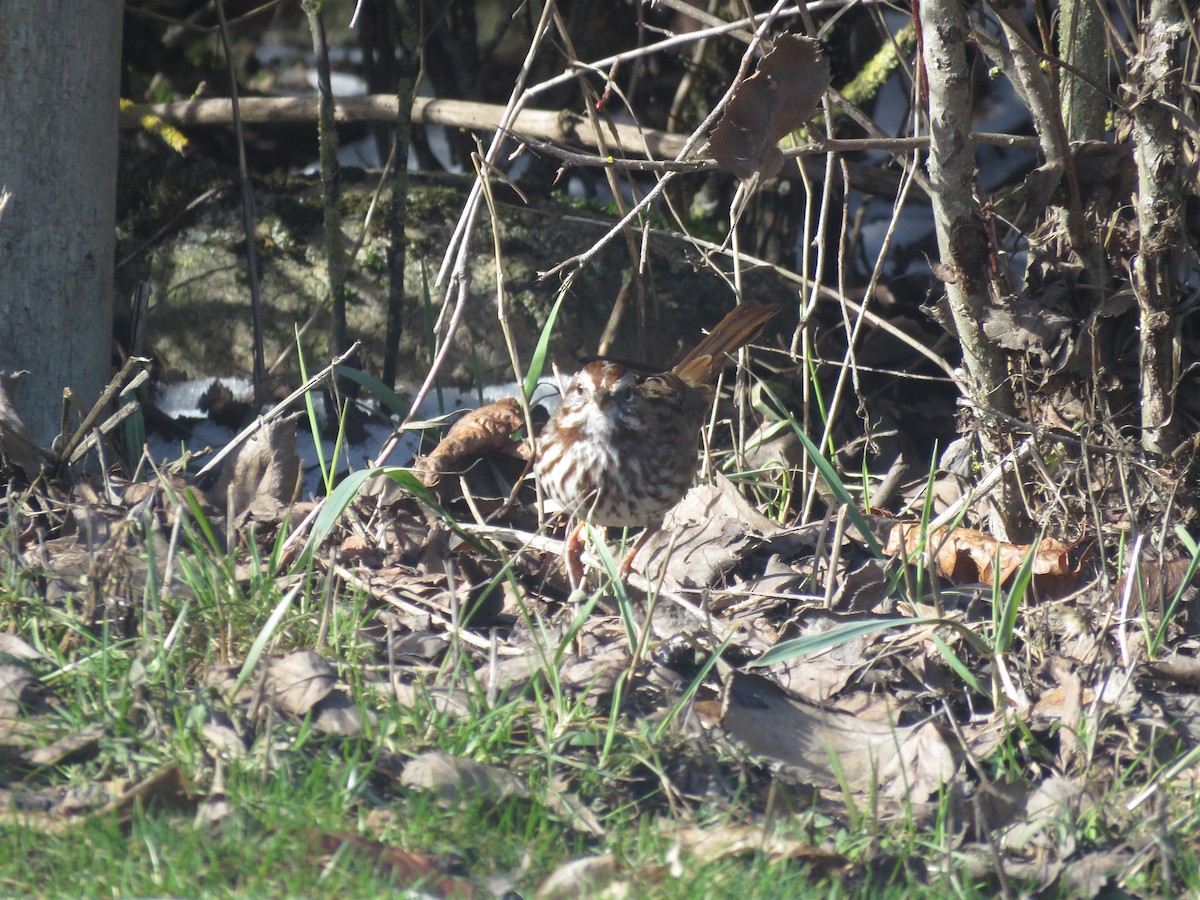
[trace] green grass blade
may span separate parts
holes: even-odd
[[[832,465],[820,451],[786,409],[784,405],[764,382],[762,388],[763,392],[775,405],[777,413],[790,423],[794,433],[805,449],[806,453],[837,500],[845,506],[850,520],[862,536],[870,551],[878,558],[884,558],[883,551],[862,514]]]
[[[565,292],[560,292],[546,319],[533,354],[523,385],[523,395],[526,399],[531,397],[544,369],[550,339],[558,313],[565,297]]]
[[[295,598],[304,587],[305,583],[301,581],[285,594],[276,605],[268,619],[256,637],[247,655],[230,696],[235,697],[254,671],[267,645],[275,633]]]
[[[950,619],[922,617],[904,617],[888,618],[879,617],[853,621],[837,625],[824,632],[784,641],[774,646],[757,659],[747,663],[747,667],[762,667],[827,650],[854,639],[884,631],[891,628],[906,626],[931,627],[948,627],[958,632],[980,655],[988,655],[990,651],[985,642],[969,628],[962,623]]]
[[[991,692],[983,687],[979,681],[962,660],[938,634],[932,634],[931,639],[946,662],[965,684],[979,695],[991,699]]]
[[[211,524],[201,508],[195,492],[186,489],[182,494],[184,501],[212,550],[219,556],[223,555],[224,551]]]
[[[402,417],[408,414],[409,408],[396,392],[375,376],[359,369],[338,364],[334,369],[335,376],[353,381],[365,389],[383,406],[391,412]]]
[[[777,644],[756,660],[746,663],[750,667],[763,667],[779,662],[810,655],[835,647],[857,638],[870,635],[895,627],[907,625],[926,625],[937,621],[919,617],[875,618],[839,624],[821,633],[788,640]]]

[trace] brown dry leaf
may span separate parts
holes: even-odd
[[[1171,680],[1177,683],[1194,689],[1200,687],[1200,658],[1190,655],[1178,653],[1149,663],[1148,668],[1154,675]]]
[[[1032,715],[1059,721],[1061,725],[1057,733],[1059,740],[1058,756],[1059,770],[1069,772],[1076,759],[1086,759],[1086,754],[1081,746],[1077,733],[1081,723],[1084,704],[1091,702],[1090,691],[1085,692],[1080,676],[1074,671],[1070,661],[1062,657],[1056,657],[1050,660],[1050,670],[1057,682],[1056,686],[1043,694],[1032,709]]]
[[[1015,812],[1013,819],[1004,829],[999,844],[1004,851],[1026,858],[1033,856],[1062,860],[1070,856],[1076,848],[1076,829],[1074,825],[1091,803],[1080,787],[1057,774],[1052,774],[1044,780]],[[992,822],[993,826],[1004,823]]]
[[[46,657],[17,635],[4,633],[0,635],[0,654],[5,654],[20,659],[45,661]]]
[[[621,889],[626,885],[618,882],[619,868],[615,857],[609,853],[572,860],[561,865],[544,880],[535,893],[536,900],[574,900],[581,897],[618,897],[627,895],[629,891]]]
[[[450,640],[445,633],[428,630],[399,635],[389,643],[385,639],[384,644],[390,657],[400,661],[415,661],[429,663],[441,657],[450,645]]]
[[[210,755],[219,760],[226,757],[241,761],[246,759],[248,754],[246,744],[242,737],[228,721],[210,718],[201,726],[201,733],[208,743]]]
[[[124,824],[131,822],[136,810],[157,809],[165,808],[180,811],[194,811],[196,800],[187,785],[186,780],[178,765],[170,765],[158,770],[114,799],[99,811],[97,815],[111,815],[115,813],[118,820]]]
[[[456,554],[451,557],[455,565],[453,586],[446,572],[429,572],[429,567],[438,566],[444,570],[448,567],[445,557],[428,559],[423,562],[424,571],[406,567],[394,567],[378,571],[368,577],[369,591],[373,597],[406,613],[410,613],[414,605],[449,618],[457,615],[464,625],[478,626],[492,621],[502,608],[503,597],[499,591],[489,591],[488,579],[468,554]]]
[[[41,469],[43,458],[39,448],[29,437],[26,427],[16,411],[11,395],[15,386],[16,376],[6,372],[0,372],[0,467],[5,460],[23,473],[26,479],[33,480]]]
[[[544,665],[530,647],[525,653],[515,656],[503,657],[494,665],[490,663],[479,668],[476,675],[481,685],[491,690],[499,689],[514,693],[522,688],[532,679],[540,676]]]
[[[1158,613],[1165,607],[1164,601],[1175,596],[1185,584],[1184,579],[1190,566],[1190,559],[1185,557],[1165,561],[1147,556],[1142,556],[1133,570],[1126,569],[1114,590],[1113,599],[1115,605],[1119,607],[1127,591],[1149,610]],[[1133,584],[1128,584],[1132,578]]]
[[[240,672],[239,666],[217,663],[213,663],[201,670],[199,674],[199,683],[214,690],[229,702],[237,704],[246,704],[252,699],[255,693],[255,688],[249,684],[243,685],[235,697],[232,692],[238,680]]]
[[[235,515],[247,510],[256,499],[264,495],[286,505],[295,498],[300,481],[300,460],[296,453],[296,425],[292,419],[267,423],[224,461],[218,483],[205,495],[214,506],[225,509],[228,500],[232,500]]]
[[[302,716],[319,703],[334,689],[336,675],[330,663],[313,650],[299,650],[272,662],[268,672],[268,686],[275,703],[283,710],[294,715]]]
[[[814,702],[824,702],[842,690],[849,682],[853,675],[867,664],[866,650],[874,644],[875,637],[868,635],[841,642],[835,646],[817,653],[795,657],[772,666],[771,673],[781,687],[793,695]],[[802,637],[820,634],[832,628],[845,624],[845,619],[818,611],[808,611],[801,619],[800,627],[792,637]]]
[[[766,678],[734,672],[726,680],[720,724],[728,734],[746,744],[754,753],[785,763],[804,781],[819,788],[838,788],[843,782],[852,792],[871,793],[881,786],[887,796],[922,804],[937,787],[953,778],[958,766],[936,728],[897,726],[868,722],[794,699]]]
[[[21,714],[23,704],[28,702],[31,689],[36,684],[36,678],[23,667],[9,664],[0,664],[0,718],[15,718]]]
[[[570,786],[564,778],[556,775],[549,789],[543,796],[544,801],[549,809],[557,815],[573,829],[583,834],[600,837],[606,833],[596,814],[586,805],[570,792]]]
[[[49,744],[22,754],[22,759],[29,764],[37,766],[48,766],[55,765],[79,752],[92,749],[105,733],[104,726],[96,725],[79,732],[68,734]]]
[[[335,689],[322,699],[314,708],[313,727],[321,732],[351,737],[361,735],[363,726],[360,710],[345,690]]]
[[[56,785],[39,789],[0,790],[0,823],[45,833],[60,833],[69,828],[78,828],[79,817],[89,815],[109,803],[116,792],[125,790],[123,784],[84,782],[70,785]]]
[[[528,797],[528,790],[516,777],[506,770],[437,751],[430,751],[415,758],[406,765],[399,781],[406,787],[434,792],[440,802],[450,804],[469,799],[495,803],[512,796]]]
[[[1035,298],[1026,294],[986,308],[983,314],[983,326],[985,333],[993,342],[1004,348],[1038,357],[1044,366],[1053,366],[1055,361],[1065,359],[1065,347],[1071,341],[1078,322],[1077,318],[1045,307],[1045,298],[1040,294]]]
[[[766,539],[779,533],[783,530],[753,507],[727,478],[718,474],[711,483],[694,486],[667,515],[661,530],[650,536],[639,553],[636,567],[654,584],[662,583],[669,591],[687,587],[709,587]]]
[[[785,837],[776,830],[753,826],[731,825],[723,827],[703,828],[686,828],[669,833],[679,848],[707,862],[747,854],[761,854],[773,860],[799,860],[814,866],[823,874],[850,866],[850,861],[842,855],[815,847],[808,843]]]
[[[754,75],[737,87],[710,139],[710,152],[722,168],[743,180],[749,180],[756,172],[765,180],[777,174],[783,166],[783,157],[776,145],[779,140],[802,126],[815,112],[830,82],[830,66],[819,42],[801,36],[785,34],[776,39],[774,48],[763,56]]]
[[[229,815],[231,808],[225,788],[224,766],[218,757],[215,767],[212,783],[207,795],[199,802],[193,822],[193,828],[199,828],[217,825]]]
[[[319,852],[330,855],[337,853],[345,843],[353,846],[360,853],[373,861],[380,870],[393,874],[401,883],[420,883],[426,892],[432,892],[437,896],[453,898],[472,898],[475,890],[467,883],[443,874],[430,857],[422,854],[411,853],[389,845],[348,833],[326,833],[314,831],[310,833],[310,841]]]
[[[1026,889],[1025,896],[1039,896],[1059,878],[1066,866],[1060,859],[1042,857],[1027,861],[1000,854],[998,863],[994,845],[981,843],[967,846],[959,851],[958,857],[962,862],[964,871],[973,879],[995,879],[997,863],[1006,876],[1014,883],[1033,886]]]
[[[427,487],[435,484],[441,475],[466,469],[466,461],[509,445],[510,437],[525,425],[519,402],[514,398],[503,398],[468,412],[454,424],[432,452],[417,464],[417,476]]]
[[[583,697],[596,698],[610,695],[623,675],[630,669],[630,652],[625,644],[614,641],[606,646],[602,645],[594,652],[566,657],[559,665],[559,681],[561,685]]]
[[[936,553],[934,557],[940,576],[956,583],[980,582],[987,584],[993,583],[998,574],[1000,584],[1006,584],[1023,564],[1031,549],[1031,545],[1020,545],[999,541],[983,532],[966,528],[942,528],[923,533],[921,524],[916,522],[896,522],[891,529],[884,552],[893,556],[911,557],[924,542],[927,554]],[[1033,574],[1035,583],[1044,597],[1062,596],[1074,589],[1083,560],[1073,566],[1068,554],[1078,545],[1068,545],[1052,538],[1045,538],[1037,545],[1033,562]]]
[[[419,687],[402,682],[397,675],[390,684],[382,682],[374,686],[379,693],[393,700],[402,708],[411,709],[419,707],[432,709],[440,714],[462,719],[472,716],[475,708],[462,690],[433,687]]]
[[[958,763],[941,730],[932,722],[927,722],[914,728],[896,729],[897,733],[904,732],[898,754],[882,764],[878,776],[887,796],[902,802],[910,798],[916,803],[920,803],[937,794],[941,786],[953,778],[958,768]]]
[[[1086,854],[1067,863],[1059,878],[1059,884],[1066,889],[1067,895],[1085,900],[1098,896],[1112,878],[1121,874],[1133,863],[1136,857],[1132,850],[1105,850]]]
[[[362,566],[370,570],[378,570],[383,562],[383,555],[375,545],[364,536],[357,534],[350,534],[338,545],[337,554],[338,561],[349,567]]]

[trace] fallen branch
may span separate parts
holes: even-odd
[[[227,99],[206,99],[128,107],[121,119],[122,128],[141,128],[141,117],[150,114],[175,127],[205,127],[232,125],[231,102]],[[415,123],[494,131],[500,123],[505,106],[457,100],[417,98],[413,104],[411,120]],[[520,111],[510,126],[512,131],[554,141],[595,146],[586,117],[567,112],[534,109]],[[317,122],[317,97],[291,98],[241,98],[238,105],[243,124],[288,124]],[[335,102],[335,121],[340,123],[359,122],[395,123],[398,116],[398,100],[394,94],[339,98]],[[684,144],[684,136],[623,124],[612,124],[616,139],[628,152],[640,152],[644,146],[655,156],[675,157]]]
[[[121,121],[125,129],[141,127],[142,116],[151,115],[175,127],[229,127],[233,125],[232,105],[229,99],[209,99],[127,107]],[[515,140],[529,139],[592,147],[597,144],[585,117],[564,111],[522,109],[509,131]],[[498,104],[419,98],[413,104],[411,120],[415,123],[493,131],[498,128],[505,107]],[[711,160],[699,158],[680,163],[673,161],[685,144],[688,136],[621,123],[610,125],[623,149],[630,155],[642,155],[646,147],[653,156],[664,158],[661,170],[691,170],[715,167]],[[240,98],[238,107],[243,124],[316,124],[318,113],[318,97],[290,98]],[[900,153],[928,147],[928,136],[917,137],[820,140],[783,151],[785,157],[881,149]],[[392,123],[398,117],[398,103],[395,94],[340,98],[335,102],[335,120],[340,123]],[[979,144],[1037,150],[1038,142],[1035,137],[977,132],[971,139]],[[573,165],[606,166],[618,168],[648,168],[644,162],[631,162],[611,157],[589,157],[558,150],[564,160]],[[532,143],[536,150],[547,151],[547,144]]]

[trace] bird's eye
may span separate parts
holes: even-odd
[[[581,398],[584,392],[581,384],[576,381],[572,381],[568,387],[566,396],[571,399],[577,399]]]
[[[618,399],[623,403],[632,400],[635,391],[631,385],[627,385],[621,388],[620,388],[617,394]]]

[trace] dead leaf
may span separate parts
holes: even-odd
[[[1156,676],[1169,679],[1177,683],[1193,689],[1200,688],[1200,658],[1186,654],[1174,653],[1169,656],[1149,663],[1148,668]]]
[[[300,481],[300,460],[296,453],[296,426],[294,420],[281,420],[268,423],[237,449],[223,464],[218,482],[205,496],[217,508],[225,509],[227,502],[232,502],[235,515],[247,510],[258,497],[267,496],[282,504],[288,504],[295,498]]]
[[[103,726],[96,725],[79,732],[68,734],[49,744],[24,753],[22,757],[27,763],[37,766],[49,766],[57,764],[81,751],[92,749],[106,731]]]
[[[940,729],[932,722],[926,722],[914,728],[905,729],[898,754],[882,764],[878,776],[887,796],[902,803],[910,798],[917,803],[921,803],[936,795],[942,786],[952,780],[958,768],[957,760]]]
[[[1113,878],[1124,873],[1127,868],[1137,858],[1132,850],[1104,850],[1086,854],[1067,863],[1060,877],[1059,883],[1066,888],[1065,893],[1071,896],[1089,900],[1099,895]]]
[[[299,650],[272,662],[268,672],[268,686],[275,703],[283,710],[293,715],[302,716],[319,703],[334,689],[336,675],[330,663],[313,650]]]
[[[910,558],[924,543],[926,556],[933,556],[940,576],[956,583],[994,583],[997,578],[1001,585],[1007,584],[1020,568],[1032,550],[1034,583],[1043,599],[1064,596],[1076,587],[1083,560],[1072,563],[1070,553],[1077,545],[1068,545],[1052,538],[1045,538],[1035,547],[999,541],[983,532],[966,528],[940,528],[926,533],[919,522],[895,522],[890,530],[885,549],[886,554]]]
[[[1139,606],[1155,613],[1160,613],[1168,605],[1167,600],[1174,597],[1185,585],[1184,579],[1190,566],[1190,559],[1185,557],[1163,560],[1145,554],[1139,559],[1134,570],[1126,569],[1113,593],[1114,607],[1119,607],[1128,590]]]
[[[344,736],[357,736],[361,734],[363,726],[360,710],[345,690],[335,689],[322,699],[314,708],[313,727],[319,731]]]
[[[120,822],[127,823],[132,820],[135,810],[164,808],[179,811],[190,811],[194,808],[196,799],[188,787],[179,765],[170,765],[156,771],[114,799],[99,811],[97,815],[110,815],[115,813]]]
[[[1065,859],[1074,852],[1076,844],[1076,823],[1081,812],[1092,805],[1079,786],[1058,775],[1050,775],[1030,794],[1010,824],[1004,829],[999,845],[1006,851],[1025,858],[1044,855],[1054,859]]]
[[[324,833],[315,831],[310,833],[310,840],[321,853],[331,855],[337,853],[345,843],[353,846],[359,853],[372,860],[381,871],[393,874],[399,881],[410,884],[419,883],[428,891],[436,892],[438,896],[454,898],[472,898],[475,890],[467,883],[443,874],[428,856],[407,851],[349,833]]]
[[[538,888],[535,897],[539,900],[574,900],[581,897],[622,896],[616,885],[619,869],[615,857],[611,853],[572,860],[560,866],[546,878]]]
[[[785,34],[776,39],[774,47],[763,56],[754,75],[737,87],[710,139],[710,152],[721,167],[745,182],[757,173],[765,180],[779,173],[784,158],[776,145],[779,140],[802,126],[815,112],[830,82],[830,65],[819,42],[801,36]]]
[[[225,788],[224,767],[219,757],[216,762],[212,783],[208,793],[198,805],[193,822],[193,828],[200,828],[217,825],[229,815],[231,808]]]
[[[468,800],[495,803],[512,796],[528,797],[528,790],[516,777],[506,770],[437,751],[430,751],[415,758],[406,765],[399,781],[406,787],[434,792],[441,803],[451,804]]]
[[[953,778],[958,766],[937,730],[868,722],[794,699],[773,683],[761,677],[734,672],[726,679],[720,724],[730,735],[746,744],[754,753],[785,763],[805,782],[820,788],[837,788],[844,784],[849,790],[869,794],[882,787],[887,796],[923,804],[937,787]]]
[[[20,659],[46,661],[46,657],[17,635],[2,633],[0,637],[0,654],[5,654]]]
[[[372,570],[377,570],[380,566],[382,559],[382,555],[376,546],[364,536],[359,534],[352,534],[345,537],[338,547],[337,553],[338,561],[347,566],[361,565]]]
[[[780,686],[795,696],[814,702],[824,702],[840,692],[855,674],[867,664],[866,651],[874,642],[874,636],[867,635],[847,640],[821,652],[792,658],[771,667],[772,675]],[[800,628],[788,638],[817,635],[845,623],[843,618],[818,611],[808,611],[801,619]]]
[[[0,791],[0,823],[45,833],[62,833],[68,828],[78,828],[78,817],[92,813],[111,801],[113,794],[105,785],[89,782],[79,784],[61,785],[39,789],[8,791]]]
[[[461,690],[435,687],[418,687],[402,682],[397,675],[390,684],[382,682],[374,685],[377,692],[395,702],[400,707],[410,709],[419,707],[431,709],[440,714],[462,719],[474,715],[474,706]]]
[[[817,867],[820,872],[825,873],[850,866],[850,861],[843,855],[818,848],[806,842],[785,836],[776,829],[739,825],[728,825],[709,828],[686,828],[671,832],[667,835],[681,848],[693,856],[708,862],[748,854],[760,854],[774,860],[799,860]]]
[[[228,757],[240,761],[247,758],[247,747],[242,737],[227,720],[223,720],[209,717],[201,726],[201,732],[209,745],[209,753],[219,761],[222,757]]]
[[[543,799],[549,809],[576,831],[596,837],[605,836],[605,829],[592,809],[570,792],[569,786],[561,776],[555,776],[549,790],[545,792]]]
[[[0,664],[0,718],[14,718],[20,715],[24,704],[28,702],[31,689],[36,683],[35,677],[22,666],[7,664]]]
[[[30,438],[26,427],[17,412],[12,397],[18,376],[5,372],[0,372],[0,465],[6,461],[21,471],[27,480],[33,480],[41,470],[43,459],[42,451]]]
[[[669,590],[691,587],[708,587],[768,538],[783,530],[759,512],[724,475],[717,474],[711,483],[694,486],[667,515],[660,530],[650,536],[638,554],[636,565],[652,583],[662,584]]]
[[[1037,356],[1043,366],[1051,366],[1054,360],[1064,358],[1063,345],[1072,339],[1079,326],[1078,318],[1046,308],[1042,296],[1035,298],[1026,295],[1001,305],[987,306],[983,318],[983,331],[993,342],[1006,349]]]
[[[468,412],[456,422],[430,454],[416,464],[419,479],[427,486],[435,484],[441,475],[466,469],[466,461],[511,444],[509,438],[525,425],[519,402],[511,397],[498,400]]]

